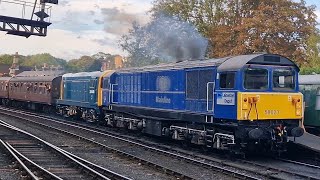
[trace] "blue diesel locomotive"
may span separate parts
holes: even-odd
[[[62,115],[79,115],[92,121],[105,120],[108,125],[116,127],[121,127],[158,136],[167,136],[180,141],[201,145],[210,148],[239,150],[258,146],[267,147],[277,151],[284,150],[288,136],[300,137],[304,131],[299,125],[303,114],[302,110],[303,95],[299,92],[298,79],[299,68],[290,60],[282,56],[271,54],[251,54],[217,59],[190,61],[185,61],[168,64],[109,71],[91,76],[75,74],[64,75],[62,79],[63,92],[57,104]],[[87,100],[78,98],[67,100],[73,96],[89,96]],[[79,85],[83,81],[89,82],[94,81],[94,85]],[[87,103],[93,93],[95,99]]]

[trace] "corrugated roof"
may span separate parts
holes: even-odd
[[[11,78],[12,77],[0,77],[0,81],[9,81]]]
[[[19,76],[21,77],[14,77],[9,81],[12,82],[22,82],[20,81],[27,82],[39,82],[41,81],[46,82],[51,81],[56,78],[60,76],[21,76],[23,77]]]
[[[276,65],[288,65],[297,67],[299,69],[292,61],[282,56],[273,54],[257,53],[258,54],[241,55],[222,58],[217,59],[199,60],[189,61],[185,61],[173,63],[155,65],[142,67],[130,68],[118,70],[117,72],[140,72],[168,70],[181,69],[195,68],[200,67],[204,67],[217,66],[219,71],[231,71],[238,70],[247,64],[253,64]],[[274,57],[278,58],[279,62],[273,61],[268,61],[264,59],[269,57]]]
[[[63,74],[65,72],[63,71],[25,71],[21,73],[16,75],[16,77],[36,77],[51,76],[58,76]]]
[[[316,74],[317,75],[299,75],[299,84],[302,85],[319,85],[320,83],[320,75]]]
[[[162,64],[146,66],[142,67],[127,68],[118,70],[115,72],[136,72],[155,71],[170,70],[179,69],[183,69],[201,67],[218,66],[222,63],[229,58],[223,58],[219,59],[215,59],[199,60],[194,60],[178,62]]]

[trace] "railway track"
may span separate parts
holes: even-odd
[[[1,134],[6,137],[4,139],[0,139],[0,144],[7,154],[11,156],[24,173],[21,173],[25,176],[35,180],[42,179],[55,179],[59,180],[66,179],[102,179],[106,180],[111,179],[130,179],[126,177],[84,160],[75,155],[65,151],[60,148],[53,145],[40,138],[0,120],[0,128],[8,130],[17,134]]]
[[[126,137],[119,137],[114,133],[106,132],[98,128],[94,128],[86,125],[80,124],[74,122],[70,122],[58,120],[54,120],[50,117],[40,116],[32,113],[28,113],[21,111],[21,113],[26,113],[23,115],[26,115],[42,119],[48,120],[52,122],[61,124],[62,125],[80,129],[84,131],[93,133],[110,138],[114,138],[118,140],[130,143],[136,146],[140,146],[144,148],[147,148],[151,151],[164,154],[173,157],[177,159],[182,159],[187,162],[191,163],[211,169],[229,174],[231,174],[235,177],[245,179],[259,179],[263,178],[282,179],[319,179],[318,176],[304,174],[300,172],[291,171],[284,168],[278,168],[271,165],[267,165],[256,162],[244,160],[236,160],[236,162],[229,161],[221,158],[216,158],[203,155],[199,154],[197,155],[193,152],[188,153],[180,151],[175,150],[175,152],[172,151],[172,148],[157,147],[157,148],[152,145],[152,147],[141,142],[137,142],[136,140],[131,140]],[[310,166],[308,168],[316,168]],[[87,140],[86,138],[83,139]]]
[[[36,114],[24,113],[23,117],[32,116],[33,120],[23,118],[24,120],[34,124],[58,131],[66,134],[102,147],[106,150],[131,159],[139,162],[146,165],[151,166],[155,168],[160,169],[165,172],[171,174],[180,179],[197,179],[196,175],[190,175],[179,172],[183,169],[188,171],[194,169],[199,169],[203,171],[208,171],[204,173],[212,173],[206,177],[210,177],[208,178],[204,177],[204,179],[213,179],[215,174],[224,174],[223,178],[229,177],[233,178],[242,179],[261,179],[261,176],[256,177],[251,174],[247,174],[240,171],[236,168],[231,168],[220,165],[220,166],[208,163],[189,157],[170,152],[132,141],[133,140],[126,140],[116,136],[92,130],[82,127],[62,122],[56,121],[43,121],[44,117],[38,118]],[[165,166],[168,160],[171,160],[181,164],[169,165],[171,168]],[[21,119],[22,117],[17,114],[13,115],[12,113],[19,113],[10,111],[10,113],[6,113],[7,115]],[[153,159],[144,159],[143,157],[146,153],[153,157]],[[52,127],[49,122],[54,122],[56,127]],[[77,129],[82,131],[77,133],[71,131]],[[102,141],[107,141],[110,146],[100,142]],[[40,120],[36,123],[35,119]],[[199,175],[203,173],[198,171]],[[90,138],[88,134],[88,133],[90,133]],[[116,144],[115,141],[119,141]],[[201,175],[197,176],[201,178]],[[78,135],[81,133],[83,135]],[[167,160],[162,160],[165,158]],[[45,122],[46,124],[42,123]]]

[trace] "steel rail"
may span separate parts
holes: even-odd
[[[26,157],[13,147],[7,142],[4,144],[9,148],[8,150],[14,154],[17,154],[15,155],[19,156],[30,164],[43,172],[49,176],[51,176],[49,177],[55,179],[59,180],[63,180],[63,179],[48,171],[42,167],[32,161],[28,158]],[[2,143],[4,143],[3,140]]]
[[[198,164],[202,166],[205,166],[212,169],[213,168],[221,168],[218,166],[216,166],[209,162],[213,162],[217,164],[217,161],[210,160],[202,157],[200,160],[195,160],[197,159],[187,157],[187,156],[174,153],[157,148],[153,147],[137,142],[121,137],[118,137],[113,134],[106,134],[110,132],[106,132],[99,129],[90,127],[85,125],[73,122],[61,122],[61,120],[55,119],[57,120],[53,120],[45,116],[41,116],[42,119],[53,121],[57,123],[81,129],[87,131],[99,134],[105,136],[109,137],[129,143],[146,148],[147,148],[153,151],[159,152],[163,154],[171,156],[176,158],[180,158],[185,160],[189,162]],[[240,159],[240,161],[249,164],[270,170],[272,170],[276,172],[280,172],[292,175],[303,178],[305,178],[313,180],[320,180],[320,178],[306,175],[294,172],[283,170],[285,169],[280,169],[269,166],[267,166],[252,162]],[[277,179],[281,179],[272,173],[268,174],[261,172],[257,172],[253,170],[247,169],[243,169],[243,170],[269,177],[270,178]],[[312,164],[300,163],[291,161],[291,163],[307,166],[313,168],[320,168],[319,166],[311,165]],[[226,166],[235,167],[229,163],[219,161],[218,163],[220,163]],[[223,168],[222,171],[226,171],[227,173],[231,173],[233,172],[229,172],[227,168]],[[34,114],[30,116],[39,117],[37,114]],[[246,177],[247,179],[250,178],[255,178],[253,177]],[[203,161],[203,160],[207,161],[209,163],[203,162]],[[22,113],[26,113],[23,110]],[[286,161],[289,162],[290,160]],[[234,174],[237,175],[239,174]]]
[[[319,169],[320,169],[320,166],[315,165],[302,162],[292,160],[280,158],[275,159],[278,160],[291,163],[301,165],[308,167]]]
[[[5,144],[1,138],[0,141],[3,147],[9,152],[12,157],[14,157],[14,158],[26,172],[33,180],[39,180],[39,178],[33,173],[31,171],[23,162],[12,150],[6,143]]]
[[[199,160],[194,159],[189,157],[177,154],[157,148],[151,147],[144,144],[132,141],[122,137],[118,137],[110,132],[102,131],[101,129],[90,127],[90,126],[64,120],[37,114],[24,111],[20,111],[21,114],[25,114],[29,116],[42,119],[47,120],[68,126],[78,128],[90,132],[95,133],[116,139],[152,150],[152,151],[156,151],[173,157],[180,158],[192,163],[196,163],[202,166],[205,166],[209,168],[215,168],[216,166],[208,162],[218,163],[222,164],[222,165],[240,169],[246,171],[270,178],[277,179],[282,179],[272,173],[257,172],[251,169],[243,168],[236,165],[232,165],[232,164],[222,160],[214,160],[198,156]],[[304,178],[315,180],[320,180],[320,178],[306,175],[294,172],[287,171],[283,169],[280,169],[244,160],[238,160],[244,163],[270,170],[273,170],[274,172],[278,172],[299,177]],[[303,165],[314,168],[318,167],[308,164],[304,163],[297,163],[295,164]],[[190,156],[190,154],[183,152],[178,152],[181,154],[186,154]],[[253,178],[258,179],[254,177],[247,177],[247,179]],[[203,161],[207,161],[208,163],[204,163]],[[11,109],[7,110],[11,112]],[[194,154],[191,156],[195,157]],[[233,172],[228,172],[231,173]]]
[[[103,132],[99,132],[85,127],[81,127],[77,125],[70,124],[55,120],[50,119],[45,117],[39,117],[39,115],[35,114],[36,115],[24,114],[29,116],[43,119],[52,121],[57,123],[87,131],[101,135],[109,137],[129,143],[138,146],[160,153],[167,156],[174,157],[178,159],[184,160],[188,162],[202,166],[204,166],[214,170],[218,172],[221,172],[227,175],[244,179],[249,179],[256,180],[261,179],[237,171],[235,170],[231,170],[225,167],[219,166],[212,164],[204,162],[201,160],[194,159],[186,156],[163,150],[158,148],[148,146],[144,144],[136,142],[113,135],[107,134]],[[52,129],[68,134],[95,144],[103,147],[109,150],[132,158],[141,160],[142,159],[138,157],[125,152],[106,145],[93,140],[73,133],[54,127],[28,119],[24,119],[24,120]],[[158,167],[174,174],[178,172],[174,172],[171,170],[149,161],[145,162],[145,163],[149,164],[153,164],[153,166]],[[17,118],[22,118],[22,117],[10,114],[6,114]],[[185,175],[178,173],[181,177]],[[13,113],[17,113],[16,111]],[[145,161],[147,160],[142,160]],[[183,177],[186,178],[188,177]]]
[[[66,158],[77,164],[87,171],[93,174],[101,179],[110,180],[110,178],[104,175],[97,171],[98,170],[102,171],[105,172],[114,179],[120,179],[131,180],[131,179],[121,175],[112,171],[99,166],[92,163],[87,163],[89,162],[85,160],[70,153],[68,153],[60,148],[55,146],[32,134],[13,126],[1,120],[0,121],[0,126],[8,128],[12,130],[17,131],[39,141],[57,152],[62,155]],[[96,170],[95,171],[93,168],[98,169]],[[11,145],[6,144],[9,146]],[[112,173],[112,177],[111,175]]]

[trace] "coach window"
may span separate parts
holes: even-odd
[[[244,88],[248,90],[266,90],[268,87],[268,71],[267,69],[259,68],[246,68],[244,72]]]
[[[273,70],[273,81],[272,79],[273,85],[273,90],[289,90],[291,91],[295,89],[295,73],[293,70],[289,69],[284,69],[285,68],[281,69],[277,69]]]
[[[233,89],[235,86],[235,72],[223,72],[225,73],[220,73],[220,88],[223,89]]]

